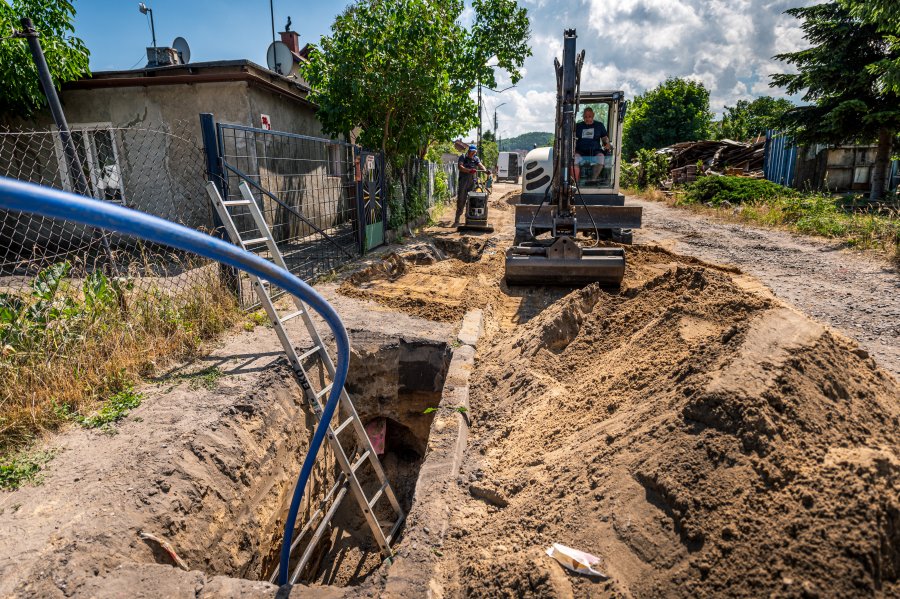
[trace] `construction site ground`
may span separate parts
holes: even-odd
[[[720,223],[644,201],[644,225],[626,251],[628,267],[620,289],[507,288],[503,281],[504,250],[512,243],[516,185],[496,185],[489,204],[494,233],[458,233],[447,218],[401,245],[382,249],[320,288],[344,318],[355,346],[356,386],[382,385],[389,352],[399,346],[454,349],[441,402],[426,439],[420,430],[415,443],[428,448],[413,472],[410,519],[390,563],[361,544],[313,581],[294,596],[485,597],[890,597],[900,595],[900,411],[897,272],[877,258],[786,233]],[[224,375],[211,388],[192,387],[187,377],[162,378],[113,436],[75,428],[48,442],[54,454],[42,484],[0,496],[0,596],[82,596],[273,597],[276,588],[261,581],[277,553],[285,500],[308,444],[313,419],[297,420],[298,395],[272,329],[260,327],[226,340],[202,363],[182,366],[179,373],[217,364]],[[555,542],[597,555],[604,576],[573,575],[544,553]],[[138,537],[143,530],[169,541],[192,571],[177,570],[159,543]],[[366,538],[363,529],[344,536]]]
[[[900,590],[900,395],[894,373],[900,372],[897,349],[897,272],[874,258],[789,234],[716,223],[645,202],[645,225],[627,251],[628,268],[621,289],[507,288],[502,280],[504,251],[512,241],[515,187],[498,185],[489,206],[494,234],[459,234],[442,221],[411,248],[397,252],[348,278],[339,291],[424,318],[451,322],[474,306],[485,310],[485,336],[479,344],[470,391],[470,439],[456,482],[444,491],[449,523],[400,546],[395,571],[420,573],[430,585],[384,586],[391,591],[438,590],[446,596],[511,597],[895,596]],[[555,542],[599,556],[604,578],[569,574],[544,553]],[[452,250],[445,261],[430,259],[421,244]]]

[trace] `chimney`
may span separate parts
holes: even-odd
[[[295,31],[288,30],[286,31],[280,32],[281,40],[290,49],[293,54],[298,54],[300,50],[299,43],[299,34]]]

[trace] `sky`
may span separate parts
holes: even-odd
[[[769,74],[787,71],[787,66],[772,59],[773,55],[807,47],[796,19],[782,13],[788,8],[812,3],[818,0],[518,0],[528,9],[531,22],[533,56],[526,61],[522,79],[515,88],[500,94],[484,92],[484,130],[491,129],[495,108],[502,138],[530,131],[552,131],[555,99],[553,58],[561,55],[563,29],[577,28],[579,49],[587,50],[582,80],[583,89],[621,89],[630,97],[654,87],[669,77],[686,77],[703,82],[711,93],[711,109],[718,114],[738,101],[764,95],[783,96],[782,90],[768,88]],[[271,40],[271,24],[268,0],[152,0],[145,2],[153,10],[158,45],[168,45],[177,36],[185,37],[192,48],[192,62],[244,58],[265,65],[265,51]],[[148,19],[138,11],[137,2],[102,0],[76,0],[76,33],[90,48],[92,70],[140,68],[146,61],[145,47],[151,45]],[[292,29],[299,32],[301,46],[328,33],[334,18],[349,2],[274,0],[276,31],[281,31],[288,15],[292,16]],[[498,90],[511,85],[505,73],[498,72]],[[463,24],[471,23],[471,9],[463,15]]]

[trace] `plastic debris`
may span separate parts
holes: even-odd
[[[599,557],[556,543],[554,543],[551,547],[546,550],[547,555],[554,559],[567,569],[579,574],[607,578],[608,576],[595,568],[601,561]]]
[[[186,562],[178,556],[172,545],[169,542],[150,533],[139,531],[139,537],[144,540],[152,541],[158,544],[169,556],[178,567],[185,571],[189,571],[190,570]]]

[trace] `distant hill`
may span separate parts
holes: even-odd
[[[500,151],[523,150],[531,150],[536,143],[538,147],[548,146],[553,133],[547,132],[529,132],[507,139],[501,139]]]

